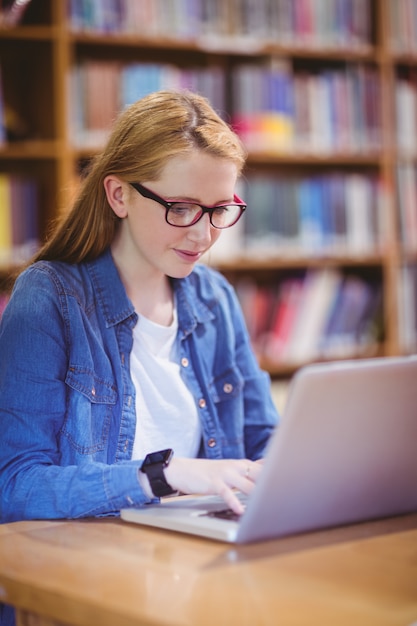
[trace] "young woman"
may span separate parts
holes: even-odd
[[[140,507],[156,497],[175,492],[219,494],[237,514],[243,510],[234,490],[249,493],[260,472],[263,452],[278,418],[270,396],[270,378],[257,365],[235,293],[223,276],[197,261],[213,246],[224,228],[233,227],[246,207],[234,192],[246,155],[236,135],[201,96],[190,93],[162,91],[143,98],[121,114],[104,150],[93,163],[73,207],[32,262],[18,278],[0,326],[0,521],[42,518],[74,518],[115,514],[123,507]]]

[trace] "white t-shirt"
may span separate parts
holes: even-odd
[[[171,447],[177,457],[195,457],[199,450],[201,435],[201,427],[194,399],[181,377],[177,341],[178,324],[176,311],[174,308],[174,321],[169,327],[157,324],[140,315],[133,332],[133,345],[130,359],[131,375],[136,391],[136,428],[132,459],[143,459],[147,453]]]

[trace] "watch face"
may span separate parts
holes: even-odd
[[[148,454],[145,459],[142,467],[146,467],[150,465],[158,464],[162,464],[164,466],[168,465],[173,455],[173,449],[165,449],[160,451],[159,451]]]

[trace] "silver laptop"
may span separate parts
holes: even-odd
[[[216,496],[182,496],[164,499],[161,503],[121,510],[121,518],[127,521],[202,536],[233,543],[246,543],[274,538],[286,535],[401,514],[417,510],[417,356],[396,358],[382,358],[309,365],[299,370],[293,378],[281,423],[276,429],[267,448],[263,470],[247,502],[244,514],[237,519],[224,519],[225,504]]]

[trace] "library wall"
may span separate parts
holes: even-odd
[[[243,221],[222,236],[206,260],[224,272],[237,287],[258,359],[274,378],[288,378],[303,363],[317,360],[392,355],[417,351],[417,66],[416,7],[408,0],[196,0],[145,0],[44,0],[41,4],[32,0],[18,16],[0,16],[0,312],[7,301],[7,279],[12,269],[29,259],[57,216],[68,204],[86,163],[102,147],[117,112],[147,92],[163,88],[190,88],[206,95],[219,113],[235,128],[248,148],[248,163],[238,192],[249,205]]]

